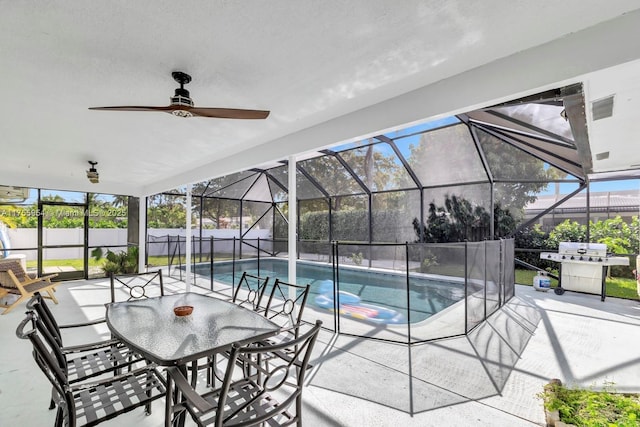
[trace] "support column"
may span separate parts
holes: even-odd
[[[192,246],[192,230],[191,228],[192,224],[191,220],[192,200],[192,185],[188,183],[186,191],[186,214],[185,235],[186,239],[185,250],[185,291],[190,293],[191,283],[191,268]]]
[[[130,211],[132,207],[132,201],[134,200],[138,203],[133,203],[135,208],[137,208],[138,216],[137,220],[138,246],[139,250],[138,259],[138,272],[141,273],[146,272],[146,240],[147,218],[147,197],[135,198],[129,196],[128,207]],[[128,217],[131,218],[131,213]]]
[[[590,211],[591,207],[590,202],[590,181],[588,176],[585,181],[586,181],[586,237],[586,241],[587,243],[591,243],[591,233],[590,226],[591,220]]]
[[[297,271],[296,267],[297,255],[297,199],[296,176],[296,156],[289,156],[288,163],[288,248],[288,252],[289,256],[288,261],[288,281],[292,283],[296,283]]]

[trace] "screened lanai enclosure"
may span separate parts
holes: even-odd
[[[524,221],[524,209],[537,195],[560,183],[573,189],[567,198],[587,187],[591,163],[581,85],[573,85],[495,106],[446,117],[296,157],[297,283],[311,283],[311,293],[304,316],[313,319],[324,316],[324,325],[344,333],[411,343],[467,333],[514,295],[514,233],[534,220]],[[284,160],[193,185],[191,190],[194,228],[191,249],[196,282],[206,287],[233,286],[243,270],[287,281],[289,195],[289,161]],[[180,261],[186,250],[185,237],[148,228],[148,256],[166,256],[174,275],[184,275]],[[149,198],[149,221],[153,222],[153,208],[161,204],[185,204],[185,191],[178,190]]]

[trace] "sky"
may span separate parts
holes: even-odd
[[[410,156],[410,144],[418,145],[420,141],[420,133],[428,130],[450,125],[460,123],[460,120],[453,116],[437,120],[386,133],[385,135],[391,139],[396,139],[396,144],[399,150],[407,160]],[[626,180],[595,182],[591,182],[590,187],[590,192],[602,192],[628,190],[637,190],[640,194],[640,179],[634,179],[632,180]],[[368,144],[369,139],[336,146],[331,149],[334,151],[340,151]],[[569,194],[577,189],[577,183],[560,184],[560,194]],[[376,149],[385,155],[396,156],[389,145],[382,143],[376,145]],[[555,193],[555,185],[551,184],[539,195],[550,195]]]
[[[590,192],[602,192],[628,190],[636,190],[640,196],[640,179],[634,179],[632,180],[606,181],[604,182],[592,182],[590,185]],[[577,183],[560,184],[560,194],[568,194],[577,189]],[[58,194],[70,196],[77,194],[84,196],[84,193],[76,193],[58,192],[50,190],[42,191],[42,195],[54,195]],[[37,194],[36,190],[31,190],[30,194],[30,198],[21,205],[31,205],[36,202]],[[551,195],[555,193],[555,189],[554,184],[550,184],[547,189],[538,194],[543,195]],[[114,199],[108,195],[101,195],[97,198],[102,201],[108,202]],[[75,197],[67,197],[65,201],[78,202],[82,203],[82,200],[75,200]]]
[[[591,182],[590,187],[590,192],[603,192],[627,190],[636,190],[640,196],[640,179],[633,179],[631,180],[603,181],[604,182]],[[84,198],[84,193],[79,193],[59,192],[51,190],[43,190],[41,195],[54,195],[59,194],[65,197],[65,201],[82,203],[83,199],[78,199],[78,197]],[[560,183],[560,194],[568,194],[577,189],[577,183]],[[37,192],[34,190],[30,190],[30,198],[20,204],[27,205],[33,205],[37,200]],[[550,184],[546,189],[539,193],[541,195],[551,195],[555,193],[555,188],[554,184]],[[112,196],[100,194],[97,199],[105,202],[109,202],[113,200]],[[385,147],[386,144],[379,144]]]
[[[634,179],[632,180],[609,181],[599,182],[590,182],[590,192],[604,192],[628,190],[636,190],[640,195],[640,179]],[[560,184],[560,194],[568,194],[577,189],[577,185],[574,183],[569,184]],[[555,188],[553,184],[550,184],[545,191],[541,192],[540,195],[549,195],[554,194]]]
[[[419,133],[461,122],[457,117],[452,116],[411,126],[386,133],[385,136],[396,140],[396,145],[403,156],[407,159],[411,156],[410,144],[419,145],[421,137]],[[629,180],[590,182],[590,192],[600,192],[630,190],[636,190],[640,193],[640,179]],[[80,193],[46,190],[42,190],[42,196],[61,195],[67,202],[83,202],[84,193]],[[333,151],[340,151],[365,145],[369,143],[369,138],[333,147]],[[384,143],[375,144],[375,150],[380,152],[384,155],[396,158],[396,163],[400,163],[390,146]],[[578,183],[560,183],[560,194],[568,194],[576,190]],[[547,189],[542,191],[539,195],[550,195],[555,193],[555,184],[548,184]],[[32,190],[29,198],[24,204],[32,204],[36,202],[37,192]],[[112,197],[108,195],[99,195],[98,199],[105,202],[111,201]]]

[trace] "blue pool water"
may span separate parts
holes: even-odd
[[[419,322],[444,309],[464,298],[464,285],[458,282],[433,280],[421,277],[410,277],[409,292],[407,297],[406,275],[341,267],[339,271],[339,283],[341,311],[344,315],[380,323],[407,323],[408,318],[413,323]],[[270,278],[271,284],[277,278],[287,282],[288,272],[287,260],[279,259],[261,259],[259,265],[256,259],[236,261],[234,278],[232,262],[214,262],[213,274],[214,280],[228,284],[237,283],[243,272]],[[308,304],[318,309],[333,309],[332,266],[298,261],[297,266],[297,284],[311,284]],[[195,273],[209,277],[211,267],[207,264],[195,266]]]

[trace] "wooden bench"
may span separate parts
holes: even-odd
[[[6,314],[22,302],[28,300],[36,292],[47,293],[43,297],[50,299],[56,304],[59,304],[54,294],[55,288],[59,283],[52,283],[50,280],[58,275],[56,274],[33,278],[28,275],[23,268],[19,260],[9,259],[0,259],[0,299],[9,295],[17,295],[18,297],[14,302],[10,303],[0,304],[0,306],[6,309],[0,314]]]

